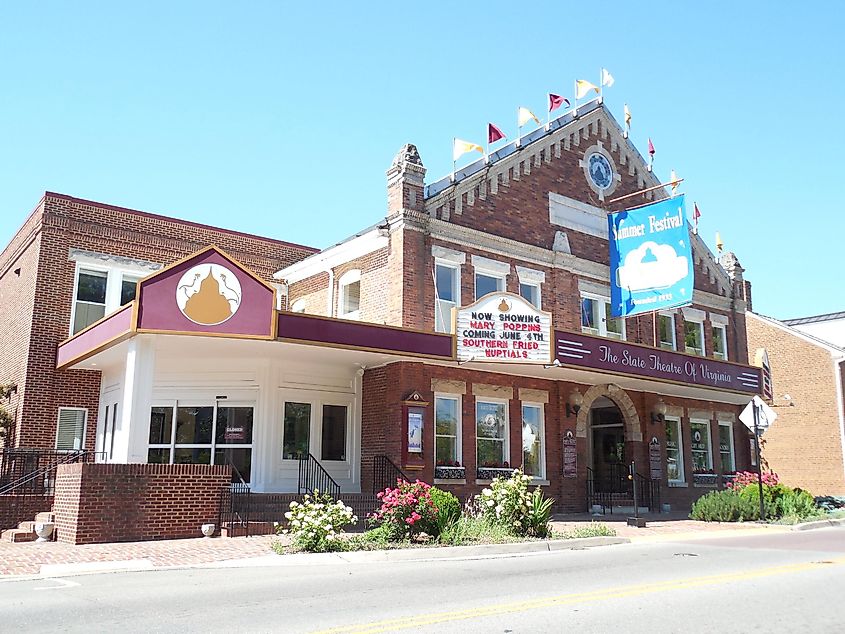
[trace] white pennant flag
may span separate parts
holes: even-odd
[[[615,80],[614,79],[610,72],[603,68],[601,75],[601,85],[608,88],[612,87]]]

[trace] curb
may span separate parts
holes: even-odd
[[[814,521],[797,524],[791,527],[791,531],[804,531],[832,527],[845,526],[845,518],[840,519],[831,519]]]

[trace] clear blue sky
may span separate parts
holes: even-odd
[[[702,209],[701,234],[712,247],[716,230],[740,259],[754,285],[755,310],[781,318],[845,310],[842,275],[843,183],[842,114],[845,109],[843,7],[839,2],[795,3],[733,2],[698,3],[424,2],[293,3],[271,2],[5,2],[0,9],[0,243],[5,244],[46,189],[321,247],[335,242],[382,218],[386,209],[385,172],[397,150],[407,141],[417,144],[431,182],[450,171],[452,136],[483,142],[486,123],[493,120],[511,135],[518,104],[543,112],[547,90],[570,96],[575,77],[595,81],[602,65],[612,72],[617,82],[604,96],[619,120],[624,101],[633,112],[632,139],[643,152],[649,135],[657,148],[655,171],[664,179],[673,167],[686,180],[683,189]]]

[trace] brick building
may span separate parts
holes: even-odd
[[[393,468],[469,496],[498,474],[520,465],[567,511],[624,500],[628,465],[634,464],[649,503],[682,508],[751,462],[746,432],[736,415],[759,388],[760,371],[748,363],[744,272],[731,253],[718,262],[700,238],[690,231],[695,280],[691,307],[625,319],[610,318],[607,212],[624,208],[607,200],[660,184],[600,101],[591,102],[448,178],[425,184],[426,171],[414,145],[405,145],[387,171],[387,212],[384,220],[323,251],[48,193],[0,257],[0,294],[26,310],[2,317],[0,379],[19,385],[9,405],[16,413],[12,447],[89,448],[105,463],[231,463],[257,492],[291,492],[302,486],[300,456],[307,455],[347,493],[372,492]],[[486,300],[544,324],[547,364],[459,357],[451,313]],[[596,156],[607,166],[608,178],[598,182],[586,165]],[[668,197],[660,188],[638,196],[641,203]]]
[[[764,463],[788,484],[806,489],[816,495],[830,495],[845,496],[845,404],[842,399],[845,388],[845,348],[833,342],[845,341],[842,313],[781,321],[748,311],[747,325],[749,356],[767,355],[771,368],[774,402],[778,416],[773,425],[765,432],[762,445]]]

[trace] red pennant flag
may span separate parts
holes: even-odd
[[[506,135],[495,125],[491,123],[488,123],[488,143],[493,143],[499,140],[506,138]]]
[[[651,139],[649,137],[648,142],[648,153],[653,157],[655,153],[655,149]]]
[[[551,93],[548,94],[549,100],[549,112],[553,111],[561,106],[565,103],[567,107],[571,106],[569,100],[562,96]]]
[[[694,219],[697,224],[698,220],[701,216],[701,214],[697,205],[697,203],[694,203]]]

